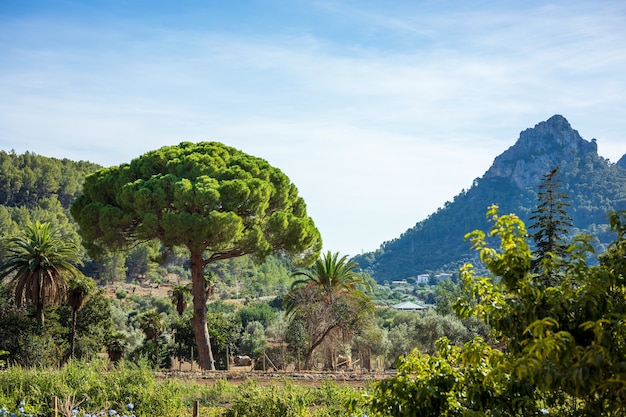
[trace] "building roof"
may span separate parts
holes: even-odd
[[[392,306],[394,309],[401,310],[424,310],[427,308],[425,307],[409,301],[406,301]]]

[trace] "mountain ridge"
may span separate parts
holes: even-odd
[[[528,224],[529,215],[536,206],[537,188],[542,176],[558,165],[563,192],[570,196],[570,214],[574,219],[574,233],[587,232],[597,237],[599,246],[606,245],[612,238],[606,219],[608,211],[626,208],[626,155],[617,165],[598,155],[596,139],[584,140],[562,115],[554,115],[548,119],[522,131],[514,144],[495,158],[493,163],[481,178],[477,178],[469,190],[464,190],[435,212],[406,231],[397,238],[383,243],[378,250],[356,256],[354,260],[378,281],[405,279],[427,272],[455,272],[464,262],[475,260],[475,253],[471,252],[463,237],[467,233],[476,229],[486,230],[489,226],[485,218],[487,206],[497,203],[502,213],[515,213]]]
[[[484,175],[486,179],[493,177],[510,177],[518,187],[523,188],[536,185],[542,176],[558,165],[567,165],[572,159],[589,154],[597,154],[597,147],[596,138],[589,141],[583,139],[577,131],[573,129],[567,120],[562,115],[554,115],[546,121],[538,123],[534,128],[529,128],[521,132],[519,138],[514,145],[495,158],[494,162]]]

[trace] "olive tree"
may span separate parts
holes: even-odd
[[[291,256],[304,264],[310,264],[318,257],[321,246],[320,234],[306,211],[306,205],[287,176],[264,160],[216,142],[183,143],[176,146],[167,146],[147,153],[125,164],[100,170],[84,179],[83,193],[71,207],[71,213],[80,226],[84,243],[92,254],[104,248],[124,248],[131,244],[156,239],[168,247],[184,247],[189,251],[193,301],[193,322],[200,366],[204,369],[215,369],[206,320],[206,292],[205,267],[211,263],[239,256],[252,255],[260,259],[271,253],[280,253]]]

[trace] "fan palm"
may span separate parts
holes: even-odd
[[[191,293],[191,289],[189,285],[178,284],[172,288],[171,293],[170,291],[172,305],[175,305],[177,311],[180,317],[182,316],[187,307],[187,299]]]
[[[74,358],[75,345],[76,327],[78,310],[80,310],[89,296],[95,288],[95,284],[93,280],[87,277],[81,276],[74,277],[69,281],[68,298],[68,303],[72,310],[72,320],[70,338],[70,357]]]
[[[12,283],[15,288],[15,300],[18,307],[25,303],[35,306],[37,319],[42,329],[44,325],[44,310],[47,305],[59,305],[65,297],[68,288],[67,277],[79,277],[80,273],[74,264],[81,264],[78,246],[72,239],[60,235],[49,223],[36,223],[28,227],[24,234],[10,238],[7,242],[4,262],[0,267],[0,279],[12,275]]]
[[[137,317],[140,329],[144,332],[146,339],[151,340],[156,339],[163,331],[163,320],[160,314],[155,310],[151,310],[142,314]]]

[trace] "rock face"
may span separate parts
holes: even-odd
[[[624,154],[616,164],[622,168],[626,169],[626,154]]]
[[[578,158],[584,160],[585,156],[591,153],[597,155],[597,145],[595,139],[588,141],[582,138],[577,131],[573,129],[567,120],[562,115],[555,115],[549,119],[521,132],[518,141],[505,152],[496,158],[492,166],[485,174],[484,179],[490,179],[500,177],[505,177],[521,188],[535,186],[543,175],[558,165],[564,167],[570,164]]]

